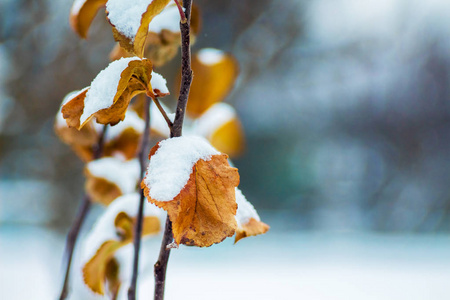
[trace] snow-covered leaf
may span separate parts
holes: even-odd
[[[109,0],[106,5],[107,15],[109,21],[113,27],[113,33],[116,40],[120,43],[121,47],[139,57],[143,57],[145,41],[147,37],[149,25],[153,18],[159,14],[166,7],[170,0],[137,0],[133,1],[113,0]]]
[[[134,95],[141,93],[145,93],[152,97],[160,97],[168,94],[168,90],[165,83],[165,79],[160,75],[156,73],[152,73],[152,65],[149,60],[136,57],[124,58],[113,62],[105,69],[98,74],[96,78],[92,81],[91,86],[85,89],[65,104],[62,108],[63,116],[70,127],[82,128],[92,117],[96,118],[97,123],[114,125],[123,120],[129,103]]]
[[[225,103],[215,103],[200,116],[200,117],[196,119],[192,126],[188,131],[189,133],[202,136],[209,140],[212,145],[221,152],[227,154],[231,157],[237,157],[245,150],[245,138],[242,126],[233,107]]]
[[[133,229],[135,225],[136,220],[135,216],[137,211],[140,195],[136,193],[120,197],[114,201],[96,223],[84,242],[84,246],[82,255],[82,259],[85,263],[83,269],[83,276],[86,284],[93,292],[104,295],[105,291],[105,285],[110,291],[116,289],[118,284],[117,281],[119,277],[116,273],[120,271],[120,266],[114,258],[115,252],[124,246],[132,242],[134,233]],[[143,236],[157,234],[160,230],[160,211],[155,207],[147,204],[144,208]]]
[[[157,67],[162,66],[175,57],[181,44],[180,23],[180,17],[178,9],[175,4],[173,4],[168,6],[150,22],[148,35],[144,47],[144,56],[152,61],[153,65]],[[198,7],[194,4],[192,7],[191,20],[191,29],[190,33],[191,41],[191,45],[195,44],[196,37],[199,33],[201,21]],[[110,54],[110,59],[115,60],[123,57],[127,57],[134,54],[128,52],[118,44],[116,45]]]
[[[215,103],[222,101],[232,88],[237,77],[239,68],[236,59],[231,55],[217,49],[205,48],[197,52],[192,58],[192,69],[194,73],[194,77],[189,95],[189,100],[187,106],[187,113],[192,117],[198,117]],[[179,86],[180,79],[179,78],[176,86]]]
[[[238,205],[236,216],[237,225],[238,227],[236,231],[235,243],[241,239],[246,237],[253,236],[265,233],[269,230],[269,226],[261,221],[259,216],[252,204],[249,202],[238,188],[236,188],[236,201]]]
[[[165,140],[157,144],[150,152],[150,161],[146,176],[142,182],[142,186],[149,201],[167,211],[171,221],[175,242],[179,244],[193,245],[203,247],[211,246],[234,234],[237,227],[235,217],[237,207],[235,199],[235,188],[239,183],[239,175],[237,169],[230,167],[227,160],[228,156],[217,151],[204,139],[197,137],[179,137]]]
[[[108,205],[118,197],[125,194],[131,193],[135,191],[140,177],[140,168],[138,160],[134,159],[129,161],[124,161],[118,158],[112,157],[106,157],[89,162],[85,167],[86,183],[86,191],[93,201],[100,203],[104,205]]]

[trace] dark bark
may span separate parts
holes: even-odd
[[[182,69],[180,91],[175,114],[175,118],[171,130],[171,138],[181,136],[186,107],[188,99],[192,78],[190,43],[190,21],[192,0],[184,0],[183,5],[185,9],[184,13],[186,20],[181,16],[182,19],[180,23],[181,37],[181,55],[182,53],[181,64]],[[155,284],[154,299],[157,300],[163,300],[164,298],[165,280],[168,261],[170,254],[170,248],[166,247],[173,241],[172,224],[168,216],[167,218],[163,238],[158,259],[154,267]]]

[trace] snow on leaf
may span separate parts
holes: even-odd
[[[139,0],[133,1],[109,0],[106,5],[109,21],[113,27],[113,33],[116,40],[120,43],[121,47],[139,57],[143,57],[144,47],[148,32],[149,25],[153,18],[161,12],[171,0]]]
[[[237,169],[230,167],[227,160],[228,156],[224,154],[220,154],[203,139],[196,137],[179,137],[162,141],[150,151],[150,162],[146,176],[142,182],[142,186],[149,201],[167,211],[171,221],[175,242],[179,244],[193,245],[203,247],[211,246],[234,234],[237,227],[235,217],[237,207],[235,199],[235,188],[239,183],[239,175]]]
[[[242,126],[233,107],[225,103],[216,103],[204,112],[200,117],[196,119],[190,131],[191,133],[202,136],[208,139],[213,146],[221,152],[227,154],[231,157],[239,156],[244,150],[245,146],[245,141]]]
[[[180,22],[180,17],[178,9],[175,4],[170,4],[159,14],[153,18],[149,25],[147,37],[144,48],[144,56],[150,59],[155,67],[159,67],[165,64],[176,56],[181,45]],[[191,29],[190,33],[191,41],[191,45],[193,45],[200,30],[200,15],[198,7],[193,3],[191,17]],[[114,60],[132,55],[118,44],[116,45],[110,54],[110,59]]]
[[[187,113],[192,117],[197,117],[204,112],[215,103],[222,101],[232,88],[237,77],[239,68],[236,59],[231,55],[217,49],[205,48],[200,50],[197,54],[192,56],[192,69],[194,73],[194,77],[190,91],[187,107]],[[176,86],[179,86],[179,78]]]
[[[117,281],[119,277],[114,273],[120,270],[120,265],[114,266],[117,262],[114,258],[115,252],[124,246],[132,242],[133,238],[133,230],[136,220],[133,216],[136,214],[140,196],[139,194],[135,193],[117,198],[108,208],[95,225],[85,240],[82,255],[82,259],[84,262],[83,273],[84,281],[89,288],[94,292],[100,294],[105,294],[105,286],[111,289],[117,289]],[[143,236],[157,234],[160,230],[160,222],[159,217],[161,212],[157,208],[147,204],[144,208]]]
[[[70,13],[70,24],[72,28],[80,37],[85,38],[87,37],[87,33],[91,24],[99,9],[105,6],[107,0],[75,0],[72,6]]]
[[[260,221],[260,217],[251,203],[249,202],[238,188],[236,188],[236,200],[238,207],[236,215],[236,219],[238,227],[236,231],[235,242],[236,243],[243,238],[257,235],[265,233],[271,228],[266,224]]]
[[[162,96],[166,95],[168,91],[164,81],[161,79],[159,74],[155,75],[158,79],[153,81],[156,83],[154,91],[151,84],[152,72],[152,65],[149,60],[136,57],[130,58],[125,58],[112,62],[107,68],[100,72],[92,82],[90,87],[85,89],[70,101],[63,105],[62,110],[63,116],[70,127],[82,128],[92,117],[96,118],[97,123],[114,125],[124,119],[126,110],[132,98],[137,94],[146,92],[150,97]]]
[[[105,157],[90,162],[85,166],[86,182],[86,191],[93,201],[106,205],[108,205],[118,197],[135,191],[139,180],[140,167],[137,158],[129,161],[122,161],[121,159],[113,157]]]

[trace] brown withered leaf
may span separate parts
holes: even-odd
[[[127,66],[122,70],[120,74],[116,74],[118,69],[111,66],[121,63],[121,59],[112,63],[96,77],[89,88],[83,90],[69,101],[63,105],[62,110],[63,116],[69,126],[81,129],[92,117],[96,117],[97,123],[114,125],[124,119],[126,110],[132,98],[137,94],[146,92],[150,96],[155,96],[150,83],[151,79],[152,65],[148,59],[129,58],[124,62],[128,61]],[[103,109],[97,110],[96,105],[99,100],[95,98],[93,100],[87,90],[104,90],[105,80],[102,80],[108,72],[113,74],[109,77],[120,76],[117,87],[111,86],[116,89],[113,99],[100,99],[105,103],[112,103],[108,108],[108,106]]]
[[[239,67],[236,59],[231,55],[216,49],[211,49],[207,48],[199,51],[192,58],[192,69],[194,73],[194,78],[191,86],[187,108],[188,115],[192,117],[198,117],[215,103],[222,101],[231,90],[238,75]],[[179,87],[181,75],[177,79],[176,86]]]
[[[127,51],[137,56],[142,58],[144,53],[144,47],[146,39],[148,34],[148,30],[149,24],[154,17],[160,13],[166,7],[170,0],[152,0],[140,17],[140,24],[136,32],[130,33],[121,31],[122,24],[116,23],[117,22],[111,15],[111,7],[109,6],[107,7],[108,11],[108,19],[113,27],[113,34],[116,41],[120,43],[121,47]],[[118,13],[124,13],[122,12],[115,12]],[[125,25],[124,28],[128,28]],[[121,18],[117,19],[120,20]]]
[[[269,229],[271,227],[264,223],[253,218],[250,218],[250,219],[247,223],[240,226],[238,228],[236,231],[235,242],[236,243],[240,240],[247,237],[266,233]]]
[[[149,189],[143,180],[142,187],[147,198],[151,202],[167,211],[172,224],[173,235],[176,243],[193,246],[206,247],[222,241],[227,237],[232,236],[235,232],[237,224],[235,218],[237,206],[235,199],[235,188],[239,183],[239,175],[237,169],[229,166],[227,159],[228,156],[224,154],[213,155],[209,161],[199,159],[194,165],[188,181],[184,187],[176,197],[170,201],[159,201],[151,198]],[[159,144],[152,149],[150,156],[154,155],[159,146]]]
[[[86,0],[82,1],[75,1],[72,7],[70,14],[70,24],[72,28],[79,36],[83,38],[87,38],[87,33],[91,24],[99,9],[106,5],[107,0]]]
[[[103,243],[92,258],[85,264],[82,271],[85,283],[93,292],[103,295],[105,294],[105,283],[107,283],[110,290],[114,291],[120,283],[117,283],[117,277],[115,274],[118,268],[110,265],[114,263],[114,255],[117,250],[133,241],[133,230],[136,220],[130,217],[124,212],[120,212],[115,219],[115,226],[120,238],[116,240],[110,240]],[[160,222],[157,216],[145,216],[143,222],[143,229],[142,236],[159,233],[160,229]]]

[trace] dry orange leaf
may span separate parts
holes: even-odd
[[[254,236],[265,233],[269,230],[270,226],[264,223],[253,218],[249,218],[251,219],[245,224],[241,226],[236,230],[235,243],[242,239],[250,236]]]
[[[72,28],[79,36],[83,38],[87,38],[87,33],[91,24],[99,9],[105,6],[107,0],[76,0],[73,5],[71,9],[70,16],[70,24]]]
[[[231,55],[217,49],[205,48],[193,55],[192,60],[192,69],[194,73],[194,78],[191,86],[187,108],[187,113],[192,117],[198,117],[215,103],[222,101],[231,90],[238,75],[239,68],[236,59]],[[176,86],[179,87],[180,79],[179,75]]]
[[[134,235],[134,228],[136,224],[136,219],[130,216],[130,212],[135,210],[139,201],[140,195],[136,193],[120,197],[106,210],[87,237],[83,254],[88,256],[84,258],[86,262],[82,270],[85,283],[93,292],[103,295],[108,289],[111,295],[116,294],[120,284],[118,273],[120,270],[120,266],[114,258],[116,251],[122,247],[132,242]],[[160,232],[160,221],[158,217],[159,213],[156,208],[145,207],[144,214],[142,237]]]
[[[119,42],[122,48],[135,55],[143,58],[144,51],[144,47],[148,32],[149,24],[154,17],[160,13],[166,7],[170,0],[164,0],[132,1],[109,0],[106,6],[107,8],[108,19],[113,27],[113,32],[115,40]]]
[[[62,110],[63,116],[69,126],[81,129],[92,117],[96,117],[97,123],[114,125],[123,120],[128,106],[132,98],[137,94],[146,92],[150,97],[163,96],[168,94],[164,79],[158,80],[153,88],[151,83],[152,75],[159,78],[161,75],[152,72],[152,64],[148,59],[132,58],[124,58],[113,62],[105,69],[97,75],[90,87],[83,90],[69,101],[63,105]]]
[[[171,169],[171,164],[177,163],[177,158],[169,159],[171,150],[181,147],[184,154],[183,159],[190,155],[190,151],[204,152],[199,138],[181,136],[180,140],[171,139],[161,142],[152,149],[150,160],[149,169],[142,183],[145,194],[150,202],[167,211],[172,224],[174,239],[177,244],[193,245],[203,247],[207,247],[222,241],[227,237],[234,235],[237,225],[235,217],[237,207],[235,199],[235,188],[239,183],[239,175],[237,169],[230,167],[227,160],[228,156],[224,154],[217,154],[210,156],[210,159],[198,159],[193,166],[186,184],[176,196],[170,201],[162,201],[151,191],[158,188],[162,195],[166,194],[165,190],[160,190],[159,184],[165,186],[166,182],[158,182],[159,178],[155,178],[156,182],[151,178],[152,174],[161,174],[161,170],[152,170],[152,166],[159,168],[152,164],[152,159],[160,160],[161,157],[168,157],[167,168]],[[191,161],[192,157],[186,159]],[[164,146],[159,146],[164,142]],[[169,172],[169,177],[173,174]]]

